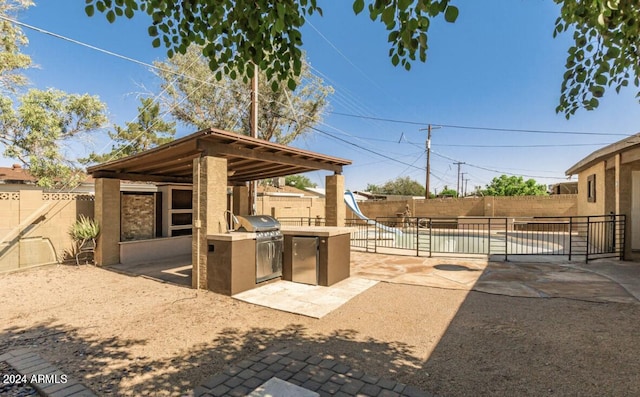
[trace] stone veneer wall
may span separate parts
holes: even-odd
[[[121,195],[121,241],[131,241],[136,240],[151,239],[155,237],[155,194],[132,194],[126,193]]]

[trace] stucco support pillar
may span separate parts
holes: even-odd
[[[248,186],[233,186],[233,213],[237,215],[251,215],[249,200],[249,190]]]
[[[109,179],[99,178],[95,180],[95,192],[94,217],[100,227],[95,256],[96,263],[101,266],[112,265],[120,263],[120,213],[121,209],[120,196],[120,180],[116,179]]]
[[[344,176],[339,174],[326,176],[326,180],[325,184],[326,188],[325,208],[326,226],[345,226],[346,208],[344,200]]]
[[[225,217],[225,212],[227,208],[227,159],[206,156],[193,160],[193,192],[194,226],[192,244],[192,287],[197,288],[207,288],[207,271],[208,235],[228,232]]]

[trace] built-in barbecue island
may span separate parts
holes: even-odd
[[[354,228],[344,227],[323,227],[281,226],[274,218],[267,216],[244,216],[239,218],[242,225],[237,231],[208,235],[207,272],[209,276],[207,288],[213,292],[229,295],[233,295],[276,280],[284,280],[322,286],[330,286],[350,276],[350,234]]]

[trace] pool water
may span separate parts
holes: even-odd
[[[490,237],[485,235],[461,235],[445,233],[433,233],[430,237],[429,234],[418,234],[418,242],[420,251],[446,253],[485,254],[499,254],[503,253],[512,254],[549,254],[563,251],[563,246],[556,241],[552,242],[543,239],[520,241],[511,235],[507,240],[504,234],[500,235],[494,235]],[[396,235],[392,245],[387,243],[391,241],[384,242],[380,245],[391,248],[410,249],[416,249],[416,234],[403,234],[401,235]]]

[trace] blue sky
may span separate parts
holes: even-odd
[[[456,186],[457,168],[453,163],[461,161],[469,192],[475,186],[483,186],[502,173],[530,176],[545,184],[564,181],[564,171],[589,153],[604,145],[640,131],[638,124],[639,106],[632,90],[607,93],[596,111],[579,111],[570,121],[555,113],[570,35],[552,39],[552,33],[559,8],[550,0],[496,0],[484,1],[458,0],[460,16],[454,25],[435,20],[430,31],[427,63],[414,63],[410,72],[392,66],[388,57],[387,33],[381,24],[371,22],[367,15],[354,16],[349,2],[323,1],[324,17],[313,17],[303,31],[304,48],[314,71],[335,89],[330,108],[319,129],[334,136],[313,132],[295,142],[293,146],[353,160],[353,165],[344,169],[346,187],[354,190],[406,176],[425,184],[425,159],[426,124],[471,127],[604,133],[608,135],[543,134],[448,127],[434,129],[432,137],[431,191]],[[71,92],[98,95],[108,106],[110,119],[118,125],[135,119],[138,102],[136,94],[157,83],[148,68],[25,28],[30,44],[24,49],[40,68],[28,72],[33,85],[38,88],[52,87]],[[36,1],[36,5],[18,17],[22,22],[148,63],[165,57],[163,49],[153,49],[147,33],[148,20],[143,16],[110,24],[101,16],[85,17],[82,1]],[[105,134],[85,143],[98,150],[109,149]],[[308,173],[312,181],[323,187],[325,172]],[[379,121],[374,118],[408,121],[425,125]],[[67,149],[70,156],[85,150],[77,147]],[[12,164],[12,159],[1,159],[0,165]]]

